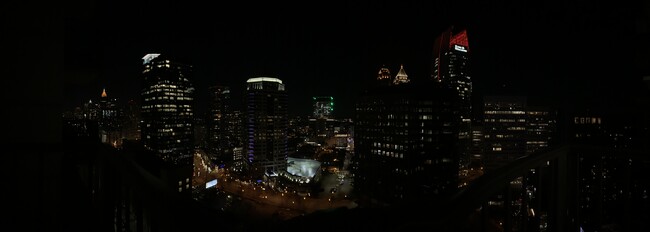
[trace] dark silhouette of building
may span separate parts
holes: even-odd
[[[644,151],[642,140],[644,136],[643,131],[642,115],[625,114],[621,119],[610,115],[603,116],[602,113],[587,112],[578,114],[572,118],[570,123],[571,143],[579,145],[595,146],[604,148],[595,151],[583,152],[575,152],[578,160],[575,167],[578,173],[577,187],[578,219],[578,225],[586,231],[604,230],[608,228],[617,227],[624,230],[637,227],[643,223],[638,220],[647,220],[650,201],[647,197],[650,190],[650,182],[645,178],[645,174],[650,166],[650,159],[645,155],[640,156],[631,151]]]
[[[526,122],[526,154],[529,154],[543,150],[549,149],[551,147],[555,146],[554,142],[557,140],[556,129],[557,112],[546,107],[527,107],[526,114],[527,115]]]
[[[484,99],[484,117],[483,126],[484,142],[485,146],[484,151],[484,162],[486,171],[492,170],[526,154],[526,124],[526,98],[513,96],[486,96]]]
[[[131,231],[135,232],[158,231],[206,231],[218,224],[220,229],[231,231],[244,227],[244,222],[232,213],[220,211],[188,197],[174,189],[168,187],[168,183],[158,177],[170,164],[161,159],[155,152],[143,149],[139,141],[125,140],[123,148],[118,149],[100,142],[97,136],[97,123],[91,124],[81,127],[74,123],[63,123],[63,133],[62,154],[57,154],[58,161],[44,166],[61,165],[47,174],[59,177],[56,183],[58,187],[42,192],[43,196],[55,196],[61,202],[52,202],[59,207],[52,208],[60,215],[57,222],[58,226],[49,229],[69,231]],[[72,121],[88,121],[88,119],[75,119]],[[85,133],[79,130],[84,127]]]
[[[483,122],[484,146],[483,150],[484,162],[487,171],[497,168],[522,156],[550,148],[555,137],[556,125],[556,112],[547,107],[541,107],[537,106],[533,107],[527,105],[527,98],[520,96],[485,96],[484,101]]]
[[[272,177],[276,176],[281,172],[286,172],[287,164],[287,144],[288,140],[287,133],[288,124],[287,105],[287,95],[285,90],[285,86],[280,79],[268,77],[256,77],[247,80],[245,120],[246,120],[246,132],[245,158],[249,166],[249,170],[252,178],[261,179],[267,177]]]
[[[227,113],[227,118],[230,120],[227,120],[226,131],[232,135],[232,144],[236,147],[241,147],[243,143],[244,139],[244,124],[245,120],[244,116],[240,110],[233,110],[229,113]]]
[[[234,146],[234,142],[235,136],[231,121],[236,119],[230,117],[232,116],[231,107],[231,97],[230,88],[227,86],[213,86],[209,88],[210,102],[209,115],[207,121],[207,151],[214,163],[221,163],[228,162],[233,160],[232,153],[232,149]]]
[[[121,139],[121,122],[120,118],[122,117],[121,113],[121,109],[119,108],[117,103],[118,99],[116,98],[109,98],[107,94],[106,89],[103,89],[98,105],[100,110],[99,115],[99,124],[100,128],[99,135],[102,142],[108,144],[115,146],[120,146],[122,142]]]
[[[612,156],[604,151],[599,154],[581,152],[577,154],[579,156],[577,165],[579,178],[578,197],[577,201],[579,205],[578,213],[580,221],[579,224],[587,230],[595,230],[598,228],[603,215],[603,210],[602,205],[604,192],[602,191],[605,187],[603,181],[613,181],[612,175],[605,170],[610,169],[614,161]],[[601,146],[606,145],[608,139],[605,130],[602,117],[594,115],[582,115],[574,117],[571,124],[573,135],[572,143],[576,144]]]
[[[143,57],[144,62],[143,77],[144,84],[142,90],[142,111],[141,140],[145,149],[158,155],[170,167],[161,172],[161,177],[173,189],[190,194],[194,148],[194,115],[193,111],[194,89],[189,79],[193,67],[178,62],[159,54],[148,54]]]
[[[140,140],[141,131],[140,125],[141,117],[140,113],[141,107],[134,99],[128,101],[124,110],[124,114],[122,120],[122,134],[124,139],[131,140]]]
[[[431,74],[431,78],[439,82],[444,86],[457,92],[456,95],[460,103],[459,124],[459,146],[458,144],[461,165],[468,165],[471,147],[472,106],[472,86],[469,51],[470,51],[467,33],[465,29],[456,28],[452,26],[439,35],[434,42],[433,51],[433,57]]]
[[[448,196],[457,190],[458,168],[458,154],[457,150],[458,132],[458,105],[453,91],[432,80],[424,80],[418,83],[414,82],[388,86],[381,85],[364,91],[356,102],[356,113],[354,121],[354,145],[355,151],[353,168],[355,188],[362,202],[376,200],[380,202],[398,204],[417,200]]]
[[[483,126],[479,125],[477,123],[473,123],[472,128],[471,138],[470,161],[469,167],[473,169],[478,169],[482,168],[482,161],[483,159],[485,146],[484,145],[484,139],[485,139]]]

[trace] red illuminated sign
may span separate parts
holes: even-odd
[[[449,46],[451,49],[453,45],[461,45],[465,47],[465,48],[469,48],[467,35],[466,30],[462,30],[462,31],[452,36],[451,40],[450,41]]]

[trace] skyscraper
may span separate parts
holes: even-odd
[[[483,129],[485,148],[483,161],[488,172],[526,154],[526,135],[527,131],[526,98],[513,96],[486,96],[484,99],[484,116]]]
[[[471,127],[472,105],[471,97],[472,93],[472,86],[469,57],[469,46],[467,32],[466,30],[458,30],[454,27],[450,27],[435,39],[433,53],[433,62],[431,74],[431,78],[442,84],[442,85],[455,91],[458,99],[460,102],[459,109],[459,154],[463,165],[468,164],[471,145]]]
[[[485,137],[483,133],[484,130],[482,126],[473,123],[472,128],[472,132],[471,136],[472,142],[470,153],[470,167],[473,168],[475,167],[480,168],[481,165],[480,162],[482,160],[484,152],[484,137]]]
[[[178,188],[179,192],[190,189],[192,175],[194,130],[193,125],[194,120],[193,107],[194,89],[188,77],[191,71],[192,66],[179,63],[159,54],[148,54],[142,58],[144,67],[142,74],[144,78],[144,85],[142,91],[142,112],[141,139],[145,149],[153,152],[163,159],[166,163],[175,168],[164,175],[167,183]]]
[[[288,122],[287,107],[287,95],[285,90],[285,86],[280,79],[269,77],[256,77],[247,80],[247,84],[245,100],[246,110],[245,109],[246,131],[245,158],[249,166],[249,170],[253,178],[260,178],[276,176],[281,172],[285,172],[287,165],[288,144],[287,135]]]
[[[141,119],[140,114],[141,108],[135,100],[132,99],[128,101],[124,110],[124,116],[122,122],[122,133],[124,138],[128,140],[140,140],[141,133],[140,130],[140,121]]]
[[[244,118],[243,113],[239,110],[232,109],[229,113],[226,114],[227,122],[226,128],[227,134],[232,135],[231,142],[234,147],[240,147],[243,145],[244,137]]]
[[[105,88],[103,89],[99,103],[99,127],[100,139],[102,143],[110,144],[116,147],[121,145],[120,124],[119,118],[121,113],[117,105],[117,98],[109,98]]]
[[[230,122],[231,111],[230,100],[231,102],[230,89],[228,86],[213,86],[209,88],[210,99],[209,116],[207,120],[208,133],[207,140],[208,152],[214,161],[219,161],[232,160],[232,140],[234,136],[228,129]]]
[[[528,106],[526,97],[518,96],[486,96],[484,99],[484,120],[483,124],[484,144],[484,162],[488,171],[498,167],[524,155],[531,154],[535,152],[548,149],[555,136],[556,126],[556,113],[548,107]]]
[[[420,199],[431,199],[448,196],[456,191],[458,178],[458,166],[457,145],[458,135],[456,102],[452,91],[430,80],[417,83],[410,83],[387,86],[378,86],[363,93],[356,103],[354,126],[354,145],[355,151],[353,172],[355,180],[355,189],[361,196],[379,200],[380,202],[397,203],[411,202]]]
[[[527,117],[527,124],[526,128],[527,132],[526,141],[526,154],[530,154],[542,150],[548,149],[551,145],[552,140],[555,139],[554,133],[556,132],[556,113],[548,108],[542,107],[527,107],[526,113]]]
[[[609,198],[618,194],[617,190],[614,195],[610,189],[608,192],[608,188],[616,189],[620,187],[613,175],[616,168],[616,158],[610,150],[605,148],[609,148],[611,144],[603,120],[600,116],[583,114],[574,118],[570,125],[572,134],[571,141],[574,144],[597,146],[602,150],[595,152],[587,152],[577,151],[578,161],[577,165],[579,178],[578,181],[578,193],[577,200],[579,205],[578,212],[581,227],[587,229],[598,228],[602,225],[604,220],[610,221],[605,218],[604,212]],[[619,166],[621,169],[626,166]]]

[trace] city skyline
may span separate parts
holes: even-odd
[[[84,14],[66,17],[64,106],[71,108],[99,95],[104,88],[122,101],[137,99],[140,58],[149,53],[166,53],[194,66],[198,103],[207,98],[207,86],[220,85],[232,86],[233,107],[241,106],[245,79],[266,76],[283,79],[289,90],[289,114],[295,116],[309,115],[312,96],[330,95],[337,99],[337,115],[352,118],[354,100],[362,89],[371,84],[378,69],[385,65],[395,74],[402,64],[411,79],[424,78],[430,75],[434,38],[451,25],[467,28],[471,50],[470,56],[473,61],[474,105],[481,105],[477,98],[486,94],[526,95],[539,105],[551,105],[570,109],[577,105],[590,107],[584,103],[627,97],[624,93],[641,81],[641,75],[624,59],[603,59],[598,57],[634,57],[633,51],[622,49],[590,49],[603,44],[622,43],[634,36],[618,24],[629,20],[623,9],[607,14],[597,12],[603,5],[595,5],[591,8],[569,4],[557,9],[553,4],[535,6],[512,4],[470,4],[396,3],[386,1],[326,5],[302,10],[288,11],[281,5],[256,4],[249,8],[236,4],[231,8],[236,17],[212,13],[200,7],[161,3],[157,5],[137,4],[127,8],[122,4],[114,3],[92,7]],[[197,104],[197,113],[206,112],[207,104]],[[593,81],[610,77],[618,81],[610,83]],[[493,15],[479,10],[485,7],[495,11]],[[609,36],[602,36],[602,31],[608,31]]]
[[[20,82],[8,84],[7,141],[22,141],[6,148],[16,150],[5,163],[10,196],[9,220],[25,230],[203,231],[207,230],[244,231],[341,230],[352,231],[383,230],[500,231],[627,231],[648,228],[650,179],[645,178],[650,161],[650,2],[626,5],[619,2],[560,1],[543,3],[446,1],[438,2],[381,0],[293,2],[245,1],[203,4],[164,0],[160,1],[90,1],[27,11],[9,10],[3,35],[22,37],[8,42],[8,79]],[[23,90],[33,86],[38,94]]]

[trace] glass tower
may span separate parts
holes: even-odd
[[[253,178],[259,178],[276,176],[282,172],[286,172],[287,162],[287,134],[288,126],[287,103],[287,95],[285,90],[285,86],[280,79],[268,77],[256,77],[247,80],[247,84],[245,100],[246,139],[245,152],[245,158],[249,166],[250,172]]]
[[[194,136],[194,114],[193,109],[194,89],[188,77],[191,72],[192,67],[175,61],[159,54],[148,54],[142,58],[144,67],[142,73],[144,81],[141,95],[142,99],[141,112],[142,119],[141,130],[141,138],[144,148],[152,152],[163,160],[165,165],[161,166],[161,177],[171,188],[188,196],[191,192],[191,181],[193,172]]]
[[[472,100],[471,102],[472,89],[472,85],[470,69],[468,36],[466,30],[458,30],[451,26],[450,28],[437,37],[434,43],[433,56],[433,62],[431,74],[431,78],[446,87],[455,91],[459,102],[459,149],[460,161],[462,165],[467,165],[469,161],[469,155],[471,148]]]

